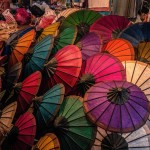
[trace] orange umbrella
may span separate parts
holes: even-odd
[[[103,46],[102,51],[103,52],[109,53],[110,54],[116,57],[121,61],[132,60],[134,60],[134,49],[131,43],[126,40],[119,38],[117,39],[115,39],[110,41],[106,44]]]

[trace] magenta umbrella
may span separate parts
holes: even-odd
[[[100,52],[100,50],[102,47],[102,39],[99,38],[101,37],[97,34],[93,32],[91,32],[87,34],[76,44],[80,49],[82,54],[82,59],[85,60],[89,58],[89,57],[94,55]]]
[[[123,30],[130,25],[131,25],[131,22],[128,20],[123,16],[111,15],[107,15],[109,16],[104,16],[99,19],[96,21],[95,22],[90,28],[90,32],[95,32],[99,34],[101,37],[102,35],[103,42],[106,43],[110,41],[108,40],[115,39],[117,38],[119,33]]]
[[[133,84],[129,82],[125,81],[109,81],[107,82],[103,82],[96,84],[85,94],[84,101],[84,109],[87,115],[91,120],[94,123],[104,129],[110,131],[115,132],[119,132],[123,133],[135,131],[136,130],[143,126],[146,122],[148,120],[150,107],[149,102],[145,95],[141,90],[140,88]]]
[[[98,83],[101,81],[121,80],[125,80],[126,79],[126,75],[125,70],[121,62],[115,57],[109,54],[103,53],[99,53],[87,59],[85,63],[82,67],[81,71],[81,75],[78,81],[77,86],[75,90],[76,94],[83,96],[84,96],[85,92],[92,86],[96,83]]]

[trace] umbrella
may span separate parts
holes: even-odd
[[[54,120],[54,118],[58,112],[60,106],[63,101],[65,92],[65,88],[63,84],[58,84],[56,85],[46,92],[43,96],[37,97],[33,100],[33,105],[34,111],[33,113],[36,119],[37,125],[37,134],[39,134],[43,131],[40,129],[45,129],[46,126],[47,128],[48,123]]]
[[[120,150],[140,150],[138,149],[148,150],[150,147],[150,131],[147,125],[145,125],[139,129],[135,131],[130,133],[122,134],[111,132],[106,131],[101,128],[98,128],[95,143],[92,149],[90,150],[113,150],[111,149]]]
[[[33,53],[31,54],[32,53],[27,53],[24,60],[25,64],[24,71],[24,76],[26,77],[33,73],[33,72],[38,71],[42,71],[44,67],[44,65],[48,59],[51,52],[52,46],[53,46],[54,38],[50,35],[49,35],[44,38],[38,43],[37,43],[33,49]]]
[[[107,15],[109,16],[104,16],[99,19],[96,21],[94,23],[90,28],[90,31],[98,33],[102,38],[104,43],[106,43],[110,40],[112,39],[116,39],[117,38],[119,33],[131,24],[132,23],[123,16],[111,15]]]
[[[35,31],[33,30],[30,31],[25,34],[20,38],[12,42],[10,46],[11,53],[9,59],[9,66],[13,66],[15,64],[20,61],[22,61],[23,58],[25,53],[27,53],[28,50],[33,40],[35,35]]]
[[[136,61],[126,61],[122,63],[126,71],[126,73],[127,81],[137,85],[139,87],[140,87],[143,92],[144,92],[150,102],[150,75],[149,77],[150,73],[150,65],[146,64],[142,62]]]
[[[137,23],[130,26],[123,31],[122,31],[118,37],[125,39],[131,42],[134,47],[137,47],[140,42],[149,42],[150,40],[150,22],[145,22],[147,23]]]
[[[78,30],[76,42],[77,42],[85,35],[89,32],[89,29],[92,24],[99,18],[102,16],[97,12],[90,10],[80,10],[78,11],[77,11],[69,15],[63,22],[60,28],[60,30],[63,30],[68,27],[72,26],[76,26]]]
[[[60,25],[60,24],[61,23],[58,22],[54,23],[45,28],[40,30],[41,31],[37,31],[37,38],[38,36],[37,42],[41,41],[42,39],[48,35],[52,35],[55,36],[55,33],[56,35],[58,29]]]
[[[131,43],[126,40],[119,38],[117,39],[115,39],[110,41],[106,44],[103,46],[102,51],[103,52],[109,53],[110,54],[116,57],[121,61],[132,60],[134,60],[134,49]]]
[[[141,42],[140,44],[139,42],[137,49],[135,50],[136,54],[136,60],[146,63],[150,64],[150,42]]]
[[[37,92],[38,92],[41,81],[41,73],[38,71],[37,71],[33,73],[29,76],[21,83],[21,82],[16,84],[14,87],[15,92],[14,97],[18,96],[17,97],[17,103],[18,105],[16,113],[17,116],[27,111],[27,110],[31,104],[32,103],[32,99],[36,96]]]
[[[8,131],[11,126],[13,120],[16,110],[17,106],[17,102],[14,102],[10,104],[3,109],[1,109],[2,108],[2,104],[0,107],[0,127],[1,128],[6,131]]]
[[[34,139],[36,131],[36,121],[33,115],[29,113],[25,112],[27,113],[25,113],[18,118],[18,119],[6,137],[2,145],[2,149],[17,150],[24,150],[31,149],[32,146],[34,142]]]
[[[69,27],[65,29],[64,30],[59,32],[59,33],[55,38],[54,42],[54,46],[52,50],[52,55],[54,54],[59,50],[64,47],[68,45],[74,44],[75,38],[76,40],[77,30],[77,29],[74,25],[73,27]]]
[[[0,56],[2,54],[4,47],[5,42],[4,41],[0,41]]]
[[[110,81],[106,82],[101,82],[96,84],[91,88],[89,89],[85,95],[84,100],[84,109],[86,113],[93,123],[109,131],[115,132],[119,132],[123,133],[135,131],[144,125],[148,119],[150,113],[149,112],[150,107],[149,102],[144,93],[145,92],[142,92],[140,88],[133,84],[129,82],[125,81]]]
[[[94,55],[95,54],[99,53],[99,52],[102,47],[102,39],[100,39],[100,38],[96,33],[92,32],[88,33],[75,45],[78,46],[80,48],[82,55],[83,60],[85,60],[89,58],[89,57]]]
[[[49,133],[45,135],[46,136],[41,137],[37,144],[34,146],[33,150],[38,150],[36,149],[41,150],[60,150],[60,144],[58,139],[56,135],[52,133]]]
[[[121,80],[125,80],[125,71],[122,64],[121,63],[117,58],[109,54],[103,53],[99,54],[97,54],[87,59],[85,63],[85,67],[84,65],[81,70],[81,75],[78,81],[77,86],[76,93],[77,91],[80,95],[84,96],[85,92],[92,86],[96,83],[100,82],[101,81]]]
[[[61,19],[61,18],[65,18],[64,19],[73,13],[79,10],[79,8],[69,8],[67,9],[66,9],[60,12],[56,17],[54,21],[57,21]]]
[[[46,82],[49,88],[50,88],[56,84],[59,83],[63,83],[65,87],[66,93],[74,86],[78,78],[81,68],[82,62],[82,58],[81,53],[79,48],[73,45],[70,45],[66,46],[57,52],[55,56],[46,64],[45,63],[45,68],[43,74],[43,79],[42,84],[44,85],[40,87],[44,87],[46,91]],[[43,89],[44,88],[40,89],[43,90]]]
[[[0,56],[0,66],[4,66],[7,62],[7,55],[3,55],[5,56]]]
[[[85,114],[83,110],[83,100],[81,97],[77,96],[69,96],[65,98],[60,108],[60,110],[57,118],[55,119],[54,124],[54,131],[56,134],[60,142],[60,144],[61,150],[85,150],[89,149],[95,137],[95,128],[86,118]]]

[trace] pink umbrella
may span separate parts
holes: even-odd
[[[123,30],[130,25],[131,25],[131,22],[124,17],[123,16],[111,15],[107,15],[109,16],[104,16],[99,19],[96,21],[95,22],[90,28],[91,33],[92,32],[95,32],[102,36],[103,40],[104,43],[108,42],[110,39],[114,39],[117,38],[118,34]]]

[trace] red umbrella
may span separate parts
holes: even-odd
[[[132,23],[123,16],[111,15],[107,15],[109,16],[104,16],[99,19],[91,26],[90,31],[95,32],[102,36],[103,42],[105,43],[109,41],[110,39],[114,39],[117,38],[118,34]]]
[[[18,97],[17,98],[18,107],[17,108],[17,115],[21,114],[27,111],[27,110],[31,104],[32,103],[32,99],[34,98],[37,93],[38,92],[41,81],[41,73],[38,71],[35,72],[26,78],[22,83],[18,83],[14,86],[15,90],[15,95],[16,93]]]
[[[55,56],[46,64],[45,65],[45,69],[43,76],[43,86],[45,89],[45,85],[48,81],[48,87],[50,88],[54,86],[55,84],[59,83],[63,83],[65,87],[66,91],[66,93],[74,86],[78,78],[81,68],[82,62],[82,58],[81,53],[79,48],[74,45],[69,45],[67,46],[66,46],[57,52]]]
[[[77,91],[79,95],[80,92],[80,95],[84,96],[85,92],[93,85],[96,83],[98,83],[101,81],[119,80],[125,80],[126,76],[125,74],[125,70],[123,66],[119,60],[115,57],[109,54],[103,53],[99,54],[97,54],[87,59],[84,66],[83,66],[81,71],[81,75],[77,84],[77,87],[76,91]]]
[[[26,150],[31,149],[32,145],[34,144],[34,140],[36,132],[36,121],[33,115],[32,114],[27,112],[19,117],[19,118],[6,137],[2,145],[2,149],[13,150]]]

